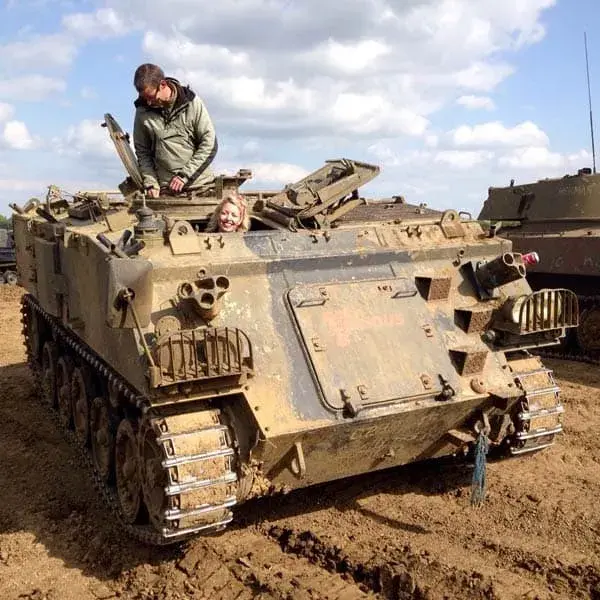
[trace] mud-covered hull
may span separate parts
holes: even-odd
[[[363,163],[335,160],[282,192],[254,197],[252,231],[245,233],[208,233],[203,229],[218,197],[190,204],[185,211],[157,214],[147,206],[139,208],[83,199],[81,204],[58,203],[53,213],[22,212],[14,216],[19,279],[26,290],[23,312],[29,362],[40,384],[40,394],[70,438],[80,447],[107,502],[128,532],[147,542],[161,544],[220,530],[233,519],[233,507],[247,499],[442,456],[467,454],[482,436],[511,455],[547,447],[561,430],[562,406],[551,373],[528,351],[557,343],[578,319],[575,296],[563,288],[535,295],[525,280],[522,259],[505,240],[487,237],[478,223],[462,220],[455,211],[435,212],[396,199],[369,204],[354,191],[379,170]],[[173,205],[162,198],[155,208]],[[190,205],[201,212],[193,219]]]

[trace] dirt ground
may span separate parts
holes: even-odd
[[[448,462],[405,467],[295,492],[282,498],[250,502],[237,510],[235,524],[219,536],[199,539],[178,548],[146,548],[119,534],[72,449],[38,404],[22,346],[19,307],[20,288],[0,287],[0,600],[76,600],[123,598],[141,600],[287,598],[301,600],[311,598],[352,599],[356,598],[425,599],[457,598],[516,599],[600,598],[600,435],[600,370],[584,364],[553,360],[544,361],[555,371],[565,406],[565,432],[553,447],[533,455],[488,463],[488,496],[482,507],[472,508],[469,503],[470,469]]]

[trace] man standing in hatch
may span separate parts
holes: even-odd
[[[174,78],[166,77],[162,69],[156,65],[145,63],[135,70],[134,85],[139,95],[134,104],[136,108],[133,133],[134,145],[147,197],[158,197],[162,188],[172,194],[193,190],[212,180],[213,175],[209,167],[217,152],[218,146],[213,123],[203,102],[188,86],[184,87]]]

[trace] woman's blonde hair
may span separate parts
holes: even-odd
[[[234,193],[227,194],[220,202],[211,216],[205,231],[209,232],[218,231],[219,227],[219,216],[222,209],[225,204],[230,203],[236,206],[240,210],[242,217],[241,222],[236,231],[248,231],[250,227],[250,218],[248,212],[248,207],[247,202],[244,197],[237,193],[233,192]]]

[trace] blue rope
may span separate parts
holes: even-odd
[[[479,506],[484,502],[486,491],[486,456],[489,446],[489,442],[485,433],[482,430],[478,435],[475,448],[475,462],[471,490],[471,505],[475,506]]]

